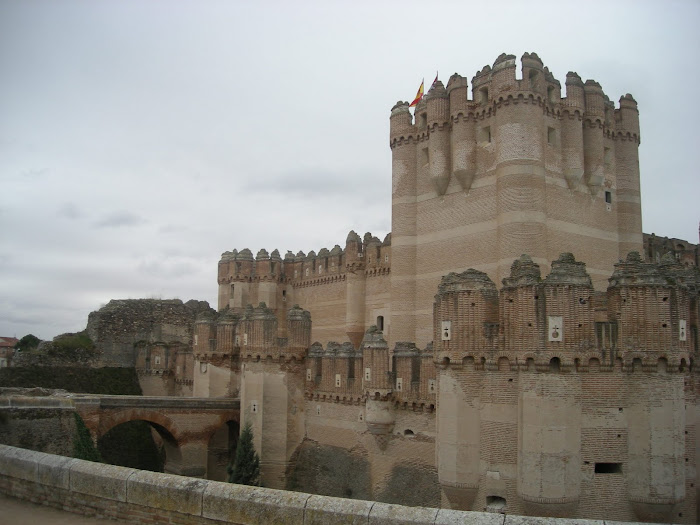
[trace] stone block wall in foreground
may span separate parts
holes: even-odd
[[[0,445],[0,493],[76,513],[110,518],[134,523],[205,524],[211,525],[224,523],[239,524],[322,524],[327,525],[353,523],[382,524],[468,524],[499,525],[551,524],[605,525],[603,521],[538,518],[393,505],[369,501],[343,499],[256,487],[251,487],[145,471],[91,462]]]

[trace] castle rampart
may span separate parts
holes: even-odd
[[[254,259],[251,250],[224,252],[219,263],[218,277],[219,287],[219,311],[228,308],[241,313],[246,305],[264,302],[279,318],[281,325],[280,337],[284,337],[285,315],[290,304],[299,304],[311,312],[314,319],[313,339],[325,343],[343,334],[357,347],[360,343],[367,326],[386,319],[388,327],[389,311],[389,277],[391,270],[391,235],[381,241],[367,232],[362,240],[355,232],[349,232],[344,249],[337,245],[331,250],[324,248],[317,252],[298,252],[296,256],[289,252],[281,259],[276,249],[270,255],[263,248]]]
[[[291,338],[280,338],[277,318],[267,306],[247,307],[236,325],[234,352],[241,356],[243,418],[253,422],[261,436],[275,435],[274,444],[259,437],[268,485],[284,488],[291,480],[310,485],[316,483],[309,472],[321,467],[319,458],[342,457],[355,466],[347,478],[338,472],[325,490],[338,494],[351,489],[369,497],[388,498],[407,477],[426,487],[439,483],[443,500],[426,491],[414,503],[465,509],[499,508],[508,512],[543,516],[610,517],[622,520],[693,521],[696,511],[697,490],[694,486],[696,408],[697,385],[690,361],[697,352],[699,271],[667,256],[658,264],[644,262],[635,251],[616,264],[606,292],[596,291],[586,265],[567,252],[556,258],[544,278],[539,265],[525,254],[514,261],[499,290],[487,273],[472,269],[443,276],[433,300],[433,342],[423,349],[413,343],[398,342],[392,348],[376,325],[367,330],[359,347],[349,342],[304,345],[312,339],[310,314],[296,307],[288,312],[286,334],[299,340],[296,352],[289,349]]]

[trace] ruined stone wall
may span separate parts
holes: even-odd
[[[111,366],[134,367],[138,358],[136,344],[159,343],[171,344],[178,343],[188,346],[192,344],[192,334],[195,317],[199,311],[208,309],[208,304],[204,302],[192,301],[185,303],[179,300],[138,299],[136,300],[112,300],[105,306],[89,315],[86,331],[101,353],[100,366]],[[144,364],[148,356],[141,356]]]
[[[700,247],[696,244],[680,239],[664,237],[658,237],[654,234],[643,234],[644,245],[643,254],[646,261],[659,263],[663,257],[669,253],[684,266],[700,266]]]

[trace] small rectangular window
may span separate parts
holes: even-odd
[[[547,133],[547,141],[549,145],[556,145],[556,132],[555,128],[549,127],[548,126]]]
[[[422,165],[427,165],[429,162],[429,151],[427,147],[421,150],[421,155]]]
[[[609,168],[612,164],[612,152],[611,148],[607,147],[604,147],[604,164],[606,168]]]
[[[622,473],[622,463],[595,463],[595,473],[600,474],[605,474]]]
[[[611,204],[612,200],[612,195],[610,191],[605,191],[605,201],[607,204]]]
[[[489,96],[488,87],[484,87],[480,89],[480,101],[483,105],[488,103]]]
[[[481,143],[490,143],[491,141],[491,133],[490,126],[485,126],[479,130],[478,142]]]
[[[420,115],[420,122],[419,127],[422,129],[426,127],[427,127],[427,113],[424,113]]]

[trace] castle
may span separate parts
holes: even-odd
[[[614,263],[631,251],[642,251],[642,237],[638,151],[640,137],[637,104],[630,94],[624,95],[617,110],[594,80],[583,82],[575,72],[566,74],[566,97],[561,97],[561,86],[535,53],[522,56],[521,80],[516,78],[516,57],[504,54],[472,78],[472,98],[468,97],[468,81],[455,73],[445,87],[437,80],[411,116],[408,103],[399,102],[391,109],[390,142],[392,153],[392,234],[382,241],[367,234],[363,240],[351,232],[344,246],[316,252],[281,255],[261,250],[254,259],[249,249],[224,253],[219,264],[219,308],[241,309],[248,303],[264,302],[275,311],[297,303],[310,311],[314,320],[313,339],[325,343],[344,334],[358,347],[367,326],[379,325],[391,346],[400,341],[412,341],[424,347],[432,338],[432,301],[441,276],[473,267],[485,272],[496,282],[507,276],[511,262],[525,252],[544,268],[565,251],[586,262],[596,289],[604,291]]]
[[[205,397],[240,396],[242,420],[252,424],[265,486],[400,503],[531,515],[693,523],[699,521],[695,482],[700,452],[697,371],[700,274],[695,246],[670,246],[642,235],[638,149],[640,139],[637,103],[628,93],[616,108],[596,82],[568,72],[565,92],[536,54],[525,53],[518,79],[515,56],[503,54],[476,74],[471,83],[455,73],[446,86],[437,80],[411,116],[408,103],[399,101],[391,110],[392,192],[392,233],[384,239],[350,232],[344,246],[303,254],[243,250],[224,252],[218,266],[218,313],[201,307],[192,332],[192,350],[144,344],[134,350],[141,374],[150,377],[175,376],[183,394]]]

